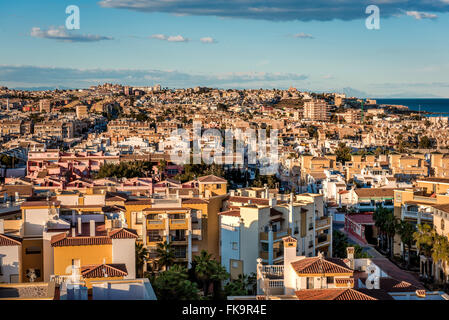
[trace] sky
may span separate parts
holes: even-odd
[[[157,84],[171,88],[203,86],[222,88],[288,88],[292,86],[300,90],[345,92],[352,95],[370,97],[449,97],[449,0],[416,1],[402,0],[336,0],[332,1],[304,0],[99,0],[37,0],[0,1],[0,85],[15,88],[57,87],[62,88],[84,88],[104,82],[119,83],[134,86],[151,86]],[[66,8],[71,5],[78,6],[80,14],[80,29],[70,31],[66,27]],[[369,4],[379,7],[380,29],[368,29],[364,21],[371,15],[364,12]]]

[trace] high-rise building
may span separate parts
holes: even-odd
[[[51,105],[50,100],[46,99],[41,99],[39,102],[39,111],[41,112],[50,113],[51,111]]]
[[[307,119],[317,121],[328,121],[329,119],[329,107],[326,102],[327,101],[319,99],[317,100],[306,101],[304,104],[304,118]]]

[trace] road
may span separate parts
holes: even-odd
[[[385,258],[384,256],[375,249],[373,245],[367,244],[364,243],[354,237],[350,234],[345,231],[343,225],[341,224],[333,224],[334,230],[337,230],[343,233],[347,236],[349,242],[353,244],[357,244],[361,246],[362,247],[364,252],[368,253],[372,258]]]

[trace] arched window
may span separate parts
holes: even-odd
[[[445,227],[444,223],[444,219],[441,219],[441,230],[444,231],[444,227]]]

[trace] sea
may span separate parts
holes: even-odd
[[[407,106],[410,110],[417,111],[424,111],[434,113],[434,116],[449,116],[449,98],[379,98],[375,99],[380,106],[380,104],[393,105],[400,105]]]

